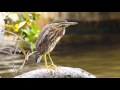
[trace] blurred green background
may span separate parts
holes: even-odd
[[[51,56],[53,59],[54,63],[60,66],[65,66],[72,67],[81,68],[97,76],[98,77],[103,77],[107,78],[112,77],[120,77],[120,71],[119,73],[120,67],[120,37],[120,12],[22,12],[22,17],[23,19],[17,21],[13,21],[13,23],[11,23],[7,18],[6,30],[12,31],[16,33],[16,34],[25,35],[25,40],[32,44],[31,45],[31,46],[27,45],[24,47],[33,51],[35,42],[38,34],[39,32],[45,24],[50,23],[54,20],[57,19],[65,19],[69,21],[74,21],[78,22],[78,25],[72,26],[66,28],[66,34],[60,41],[51,54]],[[10,55],[8,55],[1,53],[0,56],[1,59],[0,64],[0,76],[3,77],[12,77],[14,72],[12,62]],[[32,56],[29,61],[19,73],[20,74],[25,73],[25,72],[44,67],[44,62],[42,59],[41,63],[37,63],[39,64],[34,63],[34,56]],[[11,41],[13,37],[13,36],[9,35],[9,38],[7,34],[6,35],[0,44],[0,48],[4,47],[5,46],[13,46],[13,48],[15,44],[16,43]],[[16,55],[15,64],[16,68],[19,68],[22,64],[24,57],[21,53]],[[10,29],[9,25],[11,25],[15,27],[15,28]],[[0,14],[1,18],[3,14]]]

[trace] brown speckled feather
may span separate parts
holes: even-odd
[[[52,49],[54,49],[56,45],[59,41],[64,35],[66,30],[64,29],[67,27],[71,25],[74,25],[78,23],[76,22],[68,22],[65,20],[56,20],[51,23],[53,24],[48,24],[43,27],[38,36],[37,42],[36,43],[36,47],[35,51],[37,51],[35,54],[35,62],[39,62],[44,54],[46,58],[47,53],[49,55],[50,52],[54,50]],[[39,61],[38,59],[39,57]]]
[[[48,45],[47,40],[47,36],[49,32],[49,28],[48,28],[50,24],[48,24],[44,26],[42,30],[41,30],[39,35],[38,36],[37,42],[36,43],[36,47],[35,51],[39,51],[36,53],[35,54],[35,62],[37,62],[37,59],[41,56],[47,51],[48,47],[45,47]]]

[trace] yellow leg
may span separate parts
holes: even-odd
[[[44,54],[44,59],[46,68],[48,68],[46,56],[46,54]]]
[[[57,67],[53,62],[50,56],[50,54],[48,54],[49,60],[50,58],[51,64],[50,66],[47,65],[47,61],[46,56],[47,54],[44,54],[44,59],[46,68],[51,71],[54,76],[54,72],[56,71],[54,71]],[[55,67],[52,67],[53,66]]]
[[[48,53],[48,56],[51,62],[51,65],[55,65],[52,60],[51,55],[50,57],[50,53]]]
[[[51,66],[53,66],[57,67],[53,62],[51,57],[49,52],[48,55],[48,56],[51,62]]]

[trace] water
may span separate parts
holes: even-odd
[[[115,45],[113,46],[90,46],[74,47],[76,48],[70,47],[66,47],[56,48],[51,54],[51,56],[55,64],[59,66],[64,66],[68,67],[81,68],[89,72],[98,77],[103,78],[111,78],[111,77],[115,78],[120,77],[120,47],[119,45]],[[1,57],[0,64],[0,76],[3,78],[9,78],[13,77],[13,73],[14,71],[13,67],[13,63],[9,55],[0,54],[0,59]],[[40,68],[44,68],[44,62],[43,60],[39,63],[38,64],[34,63],[33,57],[30,57],[29,61],[28,62],[18,74],[18,75],[24,73],[28,71],[34,70]],[[15,65],[17,69],[22,65],[24,58],[22,55],[19,54],[15,56]]]

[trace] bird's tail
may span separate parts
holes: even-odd
[[[38,55],[38,53],[35,53],[35,63],[39,63],[41,61],[42,55]]]

